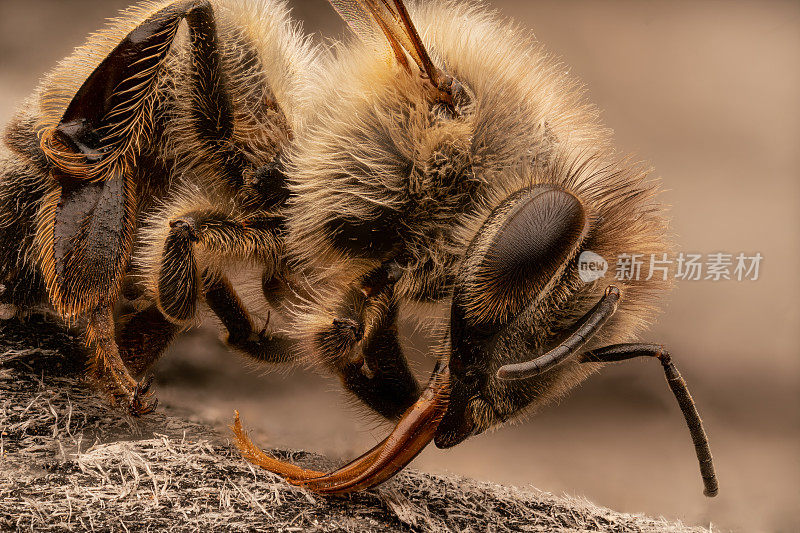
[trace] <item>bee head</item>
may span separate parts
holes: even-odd
[[[591,218],[585,207],[575,195],[555,185],[539,185],[516,192],[495,208],[469,246],[457,279],[451,305],[450,337],[451,353],[449,361],[452,382],[449,409],[438,430],[437,445],[447,447],[457,444],[470,435],[502,421],[530,400],[495,377],[498,368],[507,362],[509,344],[526,341],[514,322],[526,322],[529,327],[532,317],[551,300],[554,292],[558,292],[570,264],[589,234]]]
[[[651,256],[661,258],[670,248],[664,234],[666,227],[661,208],[649,202],[653,192],[636,165],[621,163],[617,166],[595,167],[588,163],[571,168],[554,166],[549,177],[542,176],[514,192],[487,199],[488,206],[482,209],[460,230],[466,247],[453,284],[446,352],[452,381],[449,407],[437,431],[436,444],[445,448],[508,420],[528,407],[537,408],[560,397],[599,367],[578,362],[582,352],[603,345],[627,342],[653,318],[656,302],[671,283],[659,275],[650,277],[645,269],[634,275],[616,275],[614,261],[624,253],[650,260]],[[581,275],[581,260],[588,255],[606,263],[606,270],[591,279]],[[518,367],[528,372],[519,380]],[[507,378],[517,371],[513,381]]]

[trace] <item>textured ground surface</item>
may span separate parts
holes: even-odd
[[[75,339],[51,324],[35,321],[26,325],[12,321],[0,323],[0,530],[62,531],[67,530],[139,531],[169,528],[174,531],[214,530],[343,531],[408,530],[443,531],[703,531],[659,520],[613,512],[582,501],[566,499],[453,477],[441,477],[408,470],[376,491],[343,498],[324,498],[290,486],[271,474],[255,469],[240,459],[225,437],[202,426],[163,413],[163,409],[144,420],[133,420],[108,409],[100,397],[74,377],[80,371],[80,345]],[[325,459],[302,452],[276,451],[279,456],[320,468],[331,467]]]

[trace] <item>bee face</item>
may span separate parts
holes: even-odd
[[[633,186],[636,167],[621,166],[614,171],[589,165],[573,176],[571,189],[553,185],[555,175],[506,196],[487,214],[476,217],[484,223],[469,232],[473,236],[455,279],[448,336],[450,345],[448,352],[452,383],[449,407],[437,433],[436,442],[439,447],[450,447],[473,435],[504,422],[529,407],[531,412],[569,391],[598,368],[580,363],[574,356],[546,372],[517,383],[498,378],[500,368],[543,355],[562,344],[614,282],[624,293],[620,309],[586,345],[586,349],[629,341],[653,315],[652,305],[670,284],[662,279],[633,279],[626,281],[603,279],[584,284],[579,275],[578,262],[581,252],[592,251],[610,259],[619,253],[662,254],[670,247],[663,235],[663,220],[649,211],[650,188]],[[580,186],[590,180],[580,172],[587,172],[609,183],[622,178],[624,195],[609,194],[605,188]],[[561,168],[556,175],[569,175],[570,170]],[[643,224],[638,229],[630,225],[631,219]]]

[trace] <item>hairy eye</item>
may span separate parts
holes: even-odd
[[[536,298],[555,279],[578,248],[588,231],[588,216],[581,201],[569,192],[555,186],[543,185],[520,191],[498,206],[483,226],[471,245],[474,259],[467,264],[462,277],[463,288],[460,304],[466,308],[466,316],[477,324],[503,323],[520,312],[528,302]]]

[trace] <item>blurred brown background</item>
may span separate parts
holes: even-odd
[[[429,448],[414,464],[421,470],[458,472],[472,477],[580,496],[621,511],[661,515],[694,524],[745,531],[797,531],[800,527],[800,349],[800,154],[800,3],[793,1],[538,0],[534,2],[490,0],[486,4],[532,29],[588,85],[590,98],[603,110],[605,122],[616,130],[619,147],[651,161],[664,181],[682,251],[763,254],[760,281],[680,282],[659,324],[645,338],[670,346],[707,423],[722,489],[718,499],[703,498],[691,442],[657,363],[643,361],[609,368],[561,402],[522,424],[472,439],[449,452]],[[261,374],[221,348],[209,331],[188,335],[161,364],[159,395],[162,401],[223,428],[237,407],[261,444],[309,449],[349,459],[384,436],[386,427],[347,405],[333,380],[302,372]],[[0,0],[0,123],[5,123],[41,75],[118,9],[128,4],[127,0]],[[346,30],[323,0],[293,0],[294,12],[309,31],[339,38]],[[432,364],[419,357],[421,374]]]

